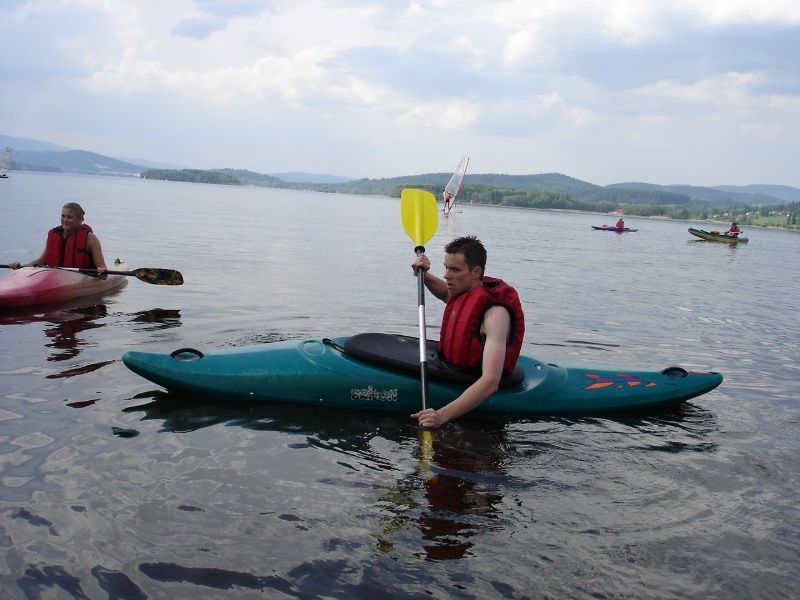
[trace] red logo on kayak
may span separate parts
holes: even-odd
[[[594,374],[585,374],[593,382],[582,389],[589,390],[593,390],[602,389],[613,386],[619,389],[627,387],[636,387],[642,385],[649,388],[657,386],[656,382],[650,382],[646,383],[634,376],[623,374],[618,374],[614,377],[605,377]]]

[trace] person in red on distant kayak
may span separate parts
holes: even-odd
[[[49,230],[45,247],[40,256],[33,260],[24,264],[13,262],[8,265],[13,269],[18,269],[23,266],[43,266],[94,269],[98,270],[98,277],[105,278],[107,269],[99,238],[92,231],[91,227],[83,223],[85,212],[78,203],[70,202],[63,206],[61,214],[61,226]]]
[[[485,276],[486,251],[482,243],[472,235],[453,240],[445,247],[444,280],[430,273],[430,260],[423,254],[419,254],[412,266],[413,272],[423,269],[425,287],[438,298],[447,303],[443,319],[439,345],[444,360],[457,367],[475,370],[480,373],[479,378],[454,400],[438,410],[429,408],[410,415],[423,427],[436,428],[474,409],[497,391],[503,374],[513,371],[520,353],[524,336],[524,316],[517,292],[502,280]]]
[[[615,226],[616,229],[623,229],[625,228],[625,224],[623,219],[620,217],[617,222]]]
[[[724,235],[729,235],[733,237],[738,237],[741,232],[736,222],[733,222],[729,230],[724,233]]]

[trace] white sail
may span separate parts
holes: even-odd
[[[461,188],[466,172],[469,160],[469,156],[463,156],[455,172],[445,187],[445,191],[449,193],[453,198],[457,198]]]
[[[11,147],[6,147],[0,154],[0,177],[6,178],[10,169],[11,165]]]
[[[466,172],[469,160],[469,156],[463,156],[455,172],[445,187],[443,192],[444,204],[444,212],[448,214],[455,204],[457,200]]]

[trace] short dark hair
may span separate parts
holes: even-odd
[[[477,266],[481,268],[481,278],[485,273],[485,269],[487,258],[487,252],[481,241],[475,236],[464,236],[456,239],[447,244],[444,249],[447,254],[463,254],[468,267],[471,269]]]

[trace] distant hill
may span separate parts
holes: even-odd
[[[683,207],[691,209],[774,205],[800,201],[800,189],[788,186],[758,184],[743,186],[724,185],[708,187],[679,184],[661,185],[639,182],[627,182],[601,186],[558,173],[519,175],[467,173],[464,192],[484,196],[491,190],[507,198],[520,194],[542,193],[569,196],[584,206],[590,203]],[[82,150],[72,150],[42,141],[0,134],[0,147],[12,146],[12,169],[131,176],[152,169],[182,171],[184,176],[199,177],[199,171],[143,159],[117,159]],[[266,174],[240,169],[225,168],[208,170],[222,175],[221,180],[249,185],[309,189],[330,192],[387,195],[398,195],[403,187],[423,187],[439,193],[451,176],[451,172],[418,174],[376,179],[356,179],[336,175],[293,172]]]
[[[137,165],[151,169],[181,169],[188,168],[184,165],[178,165],[176,164],[150,160],[146,159],[125,157],[111,157],[117,160]]]
[[[660,185],[638,182],[625,182],[627,183],[610,184],[607,188],[633,190],[660,190],[684,195],[693,200],[706,202],[712,205],[763,205],[778,204],[786,200],[776,195],[769,194],[764,190],[747,190],[733,186],[723,186],[707,187],[678,184],[668,185]],[[797,195],[797,199],[800,199],[800,189],[783,186],[747,186],[745,187],[782,188],[789,190],[794,190]]]
[[[0,147],[4,148],[7,146],[12,148],[15,153],[19,151],[29,151],[33,152],[46,151],[59,151],[70,150],[68,148],[36,140],[0,134]]]
[[[352,177],[346,177],[328,174],[320,174],[301,172],[285,172],[283,173],[273,173],[270,175],[288,183],[318,183],[322,184],[335,183],[342,183],[356,179]]]
[[[800,189],[788,186],[761,184],[751,184],[753,185],[737,186],[730,185],[714,186],[713,189],[745,195],[751,194],[756,195],[764,195],[780,199],[786,202],[800,202]]]
[[[213,169],[211,171],[228,176],[244,185],[259,185],[267,187],[286,187],[284,181],[275,176],[263,174],[257,172],[240,169],[222,168],[224,169]]]
[[[117,175],[134,176],[145,170],[143,166],[122,161],[91,152],[80,150],[52,151],[19,151],[15,150],[13,156],[14,168],[25,171],[27,166],[32,170],[100,175]]]
[[[690,203],[689,196],[654,186],[650,189],[631,189],[603,187],[557,173],[532,175],[478,174],[468,174],[465,181],[465,192],[476,187],[527,192],[542,192],[568,195],[578,200],[593,202],[629,203],[683,205]],[[441,190],[453,173],[431,173],[427,174],[379,179],[361,179],[339,184],[321,185],[321,191],[331,191],[393,195],[398,195],[400,187],[411,186],[437,188]]]

